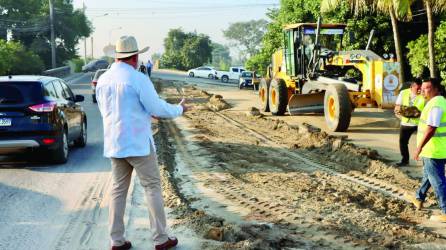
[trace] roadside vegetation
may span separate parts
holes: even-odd
[[[271,9],[266,13],[270,20],[267,26],[267,30],[263,38],[260,52],[249,58],[246,63],[247,69],[254,69],[264,72],[270,63],[273,52],[282,46],[282,29],[283,25],[290,23],[316,22],[320,15],[324,23],[347,23],[347,36],[343,41],[343,46],[347,49],[365,49],[371,29],[375,29],[375,34],[372,40],[371,49],[379,55],[386,53],[396,54],[396,58],[401,64],[406,77],[411,75],[420,77],[435,76],[439,71],[443,79],[446,75],[446,70],[444,61],[444,40],[445,32],[443,27],[446,23],[444,11],[446,6],[446,1],[442,0],[437,1],[427,0],[408,1],[402,0],[393,1],[377,0],[352,1],[348,0],[325,0],[321,1],[305,0],[300,1],[286,0],[281,0],[279,9]],[[435,30],[438,25],[437,32],[432,36],[435,42],[429,43],[429,30]],[[434,63],[429,62],[434,59]]]
[[[51,34],[49,20],[49,10],[48,1],[11,0],[0,0],[0,74],[32,74],[41,73],[42,70],[51,68],[51,47],[50,40]],[[79,40],[89,36],[92,31],[92,25],[81,10],[75,10],[71,1],[54,0],[54,23],[56,47],[56,66],[62,66],[72,59],[78,58],[77,51],[75,47]]]

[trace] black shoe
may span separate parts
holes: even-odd
[[[408,166],[410,164],[407,162],[400,162],[395,165],[398,167]]]
[[[133,247],[132,246],[132,245],[130,241],[125,241],[123,245],[119,246],[113,246],[112,245],[111,250],[127,250]]]

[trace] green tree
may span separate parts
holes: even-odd
[[[179,53],[183,47],[186,39],[187,39],[187,34],[183,32],[181,28],[173,29],[169,30],[167,36],[164,40],[165,53],[161,56],[161,67],[166,68],[170,68],[181,69],[183,68],[182,59],[182,55]]]
[[[165,53],[161,56],[161,67],[168,68],[173,68],[183,70],[200,66],[211,61],[212,61],[212,50],[211,41],[208,36],[204,35],[204,34],[188,33],[183,32],[181,28],[176,29],[172,29],[169,31],[167,36],[164,40]]]
[[[380,13],[389,14],[391,21],[393,33],[394,41],[394,45],[398,62],[400,62],[400,82],[404,82],[404,69],[403,54],[401,44],[400,35],[398,27],[398,19],[406,19],[411,17],[411,11],[410,7],[413,0],[365,0],[361,1],[353,0],[322,0],[321,5],[321,11],[324,12],[335,9],[344,2],[348,4],[353,12],[358,15],[372,11],[375,11]]]
[[[246,22],[239,22],[233,23],[225,30],[223,30],[223,36],[230,40],[235,41],[235,45],[239,47],[242,53],[243,57],[249,57],[254,55],[258,53],[260,49],[263,36],[265,34],[268,22],[263,19],[258,20],[253,20]]]
[[[43,70],[44,66],[43,62],[37,55],[32,52],[28,50],[21,44],[17,42],[12,41],[8,42],[0,38],[0,75],[5,75],[10,74],[14,75],[23,74],[41,74]]]
[[[212,61],[212,49],[211,42],[210,38],[206,35],[201,34],[197,35],[191,33],[181,50],[182,62],[182,69],[187,69],[194,68],[204,65],[202,64],[208,63]]]
[[[230,55],[230,51],[228,47],[215,42],[213,43],[212,44],[212,65],[223,70],[227,70],[229,67],[232,61],[232,59]]]
[[[18,41],[41,57],[48,69],[51,64],[51,53],[49,15],[49,2],[37,0],[0,0],[0,35],[5,35],[5,30],[10,30],[12,33],[12,39]],[[54,24],[56,39],[56,62],[59,65],[73,58],[77,57],[76,52],[76,45],[82,37],[88,37],[92,30],[91,25],[84,14],[81,10],[75,10],[71,0],[53,0],[54,8]]]
[[[446,8],[446,0],[423,0],[426,10],[428,25],[428,40],[429,58],[429,62],[430,76],[436,78],[438,77],[435,55],[434,36],[435,36],[434,31],[435,33],[435,25],[433,13],[439,13],[445,10]]]
[[[283,32],[283,28],[284,24],[310,22],[315,22],[320,14],[320,1],[308,0],[302,0],[298,1],[294,0],[280,0],[280,9],[269,9],[266,14],[271,21],[267,24],[266,32],[263,37],[262,44],[260,51],[258,54],[249,58],[245,65],[249,70],[256,70],[264,74],[266,68],[271,62],[271,56],[276,50],[282,46]],[[342,14],[347,12],[347,10],[343,11],[338,11],[326,16],[327,20],[325,21],[332,21],[334,22],[345,21],[338,16],[346,16]]]
[[[409,50],[407,57],[408,57],[411,68],[412,74],[418,77],[425,77],[429,75],[430,59],[429,55],[428,36],[425,34],[413,41],[409,42],[407,46]],[[437,66],[441,76],[444,79],[446,79],[446,21],[443,21],[439,26],[436,31],[434,35],[434,43],[436,54],[435,61],[435,65]]]

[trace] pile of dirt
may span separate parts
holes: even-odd
[[[231,106],[225,101],[221,95],[212,95],[210,98],[208,104],[207,102],[207,107],[212,111],[216,112],[231,108]]]

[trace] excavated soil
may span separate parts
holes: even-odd
[[[279,120],[267,119],[255,108],[242,113],[233,111],[223,97],[202,91],[196,87],[178,82],[155,80],[156,86],[169,101],[174,103],[185,97],[192,109],[182,118],[174,122],[161,119],[156,125],[159,132],[155,135],[161,169],[166,206],[171,208],[176,217],[173,227],[177,225],[188,226],[206,240],[201,249],[428,249],[440,246],[445,243],[443,236],[420,226],[420,222],[429,218],[431,210],[416,210],[408,203],[371,190],[364,186],[350,182],[329,173],[314,169],[283,152],[290,151],[303,154],[339,173],[357,172],[392,184],[404,190],[414,191],[420,181],[391,166],[375,150],[354,146],[344,137],[333,137],[310,125],[291,126]],[[219,113],[268,138],[277,144],[272,146],[227,122]],[[434,197],[430,195],[429,202],[432,207],[436,206]]]

